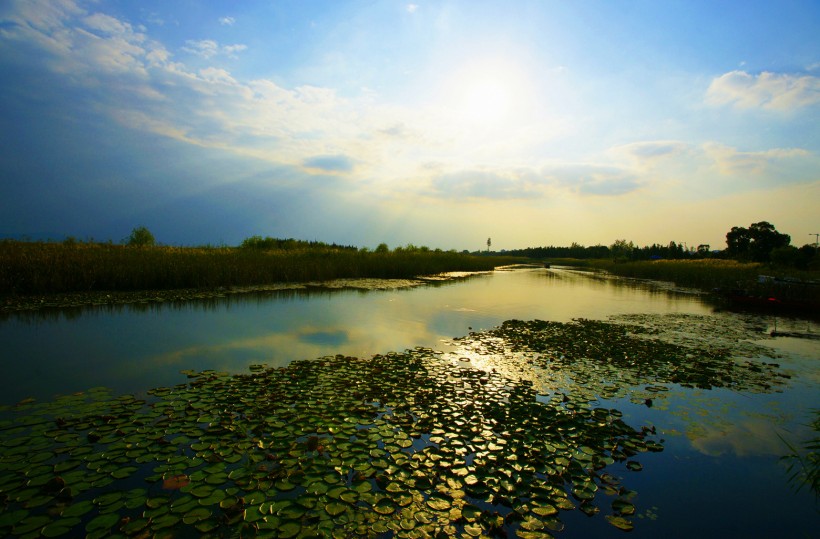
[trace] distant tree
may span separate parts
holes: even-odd
[[[486,244],[487,242],[487,249],[488,253],[490,251],[491,243],[491,238],[488,238]]]
[[[792,266],[798,269],[804,270],[808,269],[816,263],[820,261],[818,254],[820,250],[813,246],[808,244],[798,248],[790,245],[773,249],[770,254],[770,259],[772,263],[784,266]]]
[[[711,246],[708,244],[699,244],[697,247],[696,252],[697,256],[702,257],[708,257],[710,254],[711,250]]]
[[[770,261],[775,264],[783,266],[796,266],[800,256],[800,250],[793,246],[785,246],[774,249],[770,252]]]
[[[389,252],[389,248],[387,244],[385,243],[381,243],[376,247],[375,252],[378,253],[387,253]]]
[[[775,249],[788,246],[791,240],[789,235],[777,232],[776,228],[770,222],[762,221],[751,225],[748,229],[741,227],[734,227],[726,234],[727,248],[727,253],[730,257],[763,262],[769,261],[771,252]]]
[[[751,238],[750,252],[753,260],[758,261],[768,261],[773,250],[783,247],[789,246],[791,239],[789,235],[777,232],[774,226],[768,222],[764,222],[755,223],[750,226],[749,231]]]
[[[610,253],[613,259],[630,259],[635,246],[631,241],[628,242],[624,239],[619,239],[614,242],[610,247]]]
[[[729,256],[737,258],[748,256],[751,239],[748,228],[739,227],[732,227],[730,231],[726,234],[727,252]]]
[[[799,253],[800,255],[796,264],[799,269],[820,269],[820,248],[815,245],[807,244],[799,248]]]
[[[140,226],[133,229],[130,235],[126,240],[126,244],[130,246],[144,247],[145,246],[153,246],[155,243],[155,239],[152,233],[144,226]]]

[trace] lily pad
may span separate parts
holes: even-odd
[[[350,506],[346,504],[338,502],[331,502],[325,505],[325,509],[330,516],[335,517],[343,513],[348,510]]]
[[[452,503],[451,500],[441,495],[435,494],[431,494],[426,501],[427,506],[436,511],[448,511],[451,507]]]
[[[626,519],[620,516],[606,515],[605,518],[609,523],[615,527],[624,531],[631,531],[634,527],[632,523]]]
[[[85,528],[86,532],[90,533],[100,531],[105,531],[109,530],[119,522],[120,518],[119,514],[114,513],[110,513],[97,516],[88,523]]]

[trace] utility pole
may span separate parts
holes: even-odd
[[[815,237],[815,245],[814,243],[815,248],[818,248],[818,245],[820,241],[820,233],[811,233],[808,235],[814,235]]]

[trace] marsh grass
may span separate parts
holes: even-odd
[[[370,252],[362,250],[325,248],[293,250],[263,250],[226,247],[180,247],[158,246],[145,247],[92,243],[57,243],[4,241],[0,245],[0,294],[8,295],[120,290],[155,290],[260,285],[281,282],[297,282],[346,278],[408,278],[451,271],[484,271],[511,262],[507,257],[479,257],[444,251],[398,250],[391,252]]]
[[[785,268],[754,262],[743,262],[721,259],[699,259],[697,260],[670,260],[615,262],[611,260],[594,260],[588,261],[587,267],[602,269],[619,276],[673,282],[678,286],[697,288],[707,291],[741,289],[753,295],[768,295],[772,294],[786,298],[804,301],[820,301],[820,285],[813,284],[820,276],[817,271],[803,271],[792,268]],[[770,280],[759,280],[760,275],[797,281],[791,284],[783,284],[773,285]]]
[[[714,259],[701,259],[699,260],[670,260],[615,262],[608,260],[598,260],[592,261],[592,266],[600,269],[604,269],[616,275],[630,277],[674,282],[680,286],[688,286],[706,289],[717,288],[735,288],[747,283],[756,281],[759,274],[767,273],[761,263],[745,263],[732,260]]]

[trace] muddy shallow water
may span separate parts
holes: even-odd
[[[20,314],[0,322],[2,403],[10,405],[33,396],[35,402],[4,409],[5,417],[47,418],[63,431],[43,438],[35,425],[24,431],[3,428],[0,494],[13,492],[0,518],[3,533],[49,525],[49,531],[124,526],[111,512],[130,519],[134,530],[238,528],[284,535],[300,527],[384,536],[441,532],[466,536],[503,531],[525,537],[608,537],[625,533],[645,537],[810,536],[817,526],[816,499],[809,489],[789,481],[788,462],[779,459],[818,435],[807,426],[818,403],[820,343],[816,340],[768,336],[772,329],[815,334],[819,329],[805,320],[715,312],[694,293],[559,269],[529,269],[474,276],[465,280],[393,290],[269,291],[188,302],[166,302]],[[122,426],[93,424],[84,399],[119,411],[99,414],[107,418],[174,410],[181,401],[194,409],[218,407],[235,423],[251,403],[265,423],[243,416],[242,427],[256,434],[230,441],[198,429],[216,418],[174,416],[159,448],[124,448],[118,473],[100,461],[119,454],[117,428],[140,441],[131,418]],[[51,500],[55,468],[72,470],[75,462],[95,473],[101,487],[83,485],[70,503]],[[229,487],[242,506],[212,499],[222,474],[238,474]],[[18,447],[41,446],[32,478]],[[266,478],[243,476],[233,470],[253,462],[264,463]],[[338,475],[336,459],[348,459],[361,476]],[[52,402],[54,395],[83,391],[100,385],[114,392],[98,390]],[[254,399],[248,395],[262,384],[274,388]],[[39,523],[40,507],[51,507],[48,524]],[[192,380],[197,385],[148,393],[152,388],[178,386]],[[157,508],[163,498],[180,511]],[[54,507],[80,516],[59,517]],[[126,392],[137,396],[132,400],[116,399]],[[160,472],[145,462],[163,462]],[[287,499],[301,502],[297,512]]]

